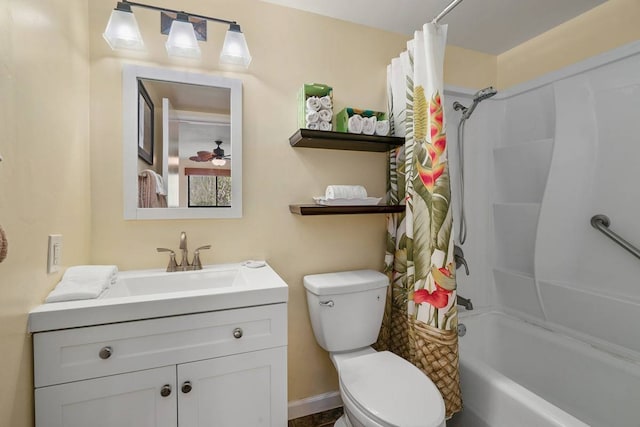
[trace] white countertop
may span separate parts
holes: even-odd
[[[233,286],[132,296],[127,295],[123,284],[127,277],[166,275],[162,269],[126,271],[118,273],[118,281],[97,299],[62,302],[43,304],[30,311],[28,328],[31,333],[145,319],[171,316],[287,302],[288,298],[288,289],[286,284],[268,264],[259,268],[250,268],[239,263],[204,266],[203,271],[223,271],[237,269],[240,279]],[[165,273],[179,279],[181,274],[188,274],[193,272]]]

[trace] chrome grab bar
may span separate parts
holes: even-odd
[[[610,220],[607,216],[602,214],[598,214],[593,216],[590,221],[592,226],[600,231],[619,245],[626,250],[636,257],[640,259],[640,250],[620,236],[616,233],[609,229],[610,224],[611,224]]]

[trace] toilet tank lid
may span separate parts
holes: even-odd
[[[348,271],[309,275],[305,276],[303,281],[306,289],[310,292],[316,295],[331,295],[365,291],[389,286],[389,281],[386,275],[377,271],[371,270],[357,270],[355,271]]]

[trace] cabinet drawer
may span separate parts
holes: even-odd
[[[255,307],[104,325],[34,334],[34,387],[39,387],[127,372],[205,359],[286,345],[287,341],[287,325],[286,304],[275,304]]]

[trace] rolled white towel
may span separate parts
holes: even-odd
[[[309,123],[315,123],[319,121],[320,117],[319,113],[315,111],[310,111],[312,112],[307,112],[306,117],[306,122]]]
[[[358,134],[362,133],[364,122],[363,124],[363,120],[362,116],[356,114],[348,118],[348,129],[349,133],[353,133]]]
[[[381,120],[376,122],[375,130],[375,134],[379,136],[387,136],[389,133],[390,128],[389,121],[387,120]]]
[[[320,109],[332,109],[332,102],[331,97],[327,95],[319,98],[319,101],[321,105]]]
[[[333,114],[332,115],[332,110],[321,110],[318,112],[319,118],[319,120],[327,122],[331,122]]]
[[[307,111],[319,111],[321,107],[322,106],[319,98],[314,96],[315,97],[311,97],[307,98],[306,103],[306,107]]]
[[[76,266],[68,268],[64,274],[61,281],[57,284],[54,290],[50,292],[45,301],[46,303],[88,299],[94,299],[100,296],[100,294],[117,280],[118,268],[113,265],[87,265],[85,266]]]
[[[307,129],[314,130],[319,130],[319,126],[320,122],[316,122],[312,123],[308,122],[306,124]]]
[[[330,185],[326,187],[325,196],[326,199],[367,199],[367,192],[364,186],[360,185]]]
[[[377,119],[375,115],[371,117],[364,117],[363,120],[363,126],[362,133],[368,135],[373,135],[375,132]]]
[[[324,121],[320,121],[319,123],[318,121],[319,126],[319,130],[324,131],[331,131],[332,127],[331,122]]]

